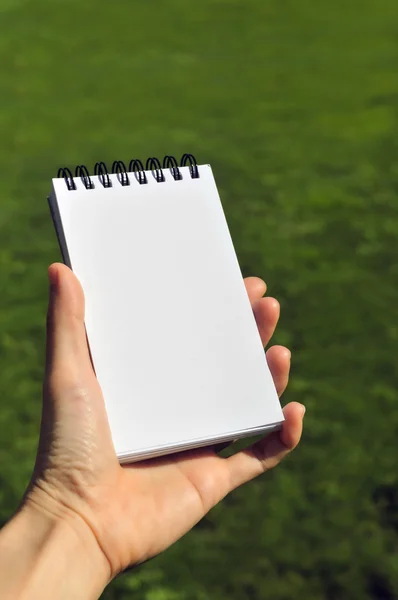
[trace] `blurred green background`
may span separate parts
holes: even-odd
[[[213,167],[244,275],[261,275],[282,304],[282,316],[275,342],[289,345],[294,352],[292,380],[285,398],[307,404],[306,427],[301,446],[280,468],[231,495],[186,537],[160,557],[112,583],[104,599],[185,600],[289,600],[357,600],[398,598],[398,431],[396,350],[398,335],[398,1],[252,0],[150,1],[0,0],[0,293],[0,517],[3,523],[15,508],[29,478],[36,446],[40,411],[48,264],[60,258],[46,200],[57,166],[155,155],[192,153]]]

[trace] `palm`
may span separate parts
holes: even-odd
[[[234,488],[277,464],[281,459],[296,443],[294,439],[289,440],[287,435],[286,446],[278,434],[272,434],[258,444],[255,450],[251,449],[241,452],[228,459],[220,458],[213,449],[202,449],[144,462],[123,468],[119,498],[135,498],[127,507],[120,520],[124,525],[124,534],[126,538],[126,545],[131,554],[127,557],[126,564],[134,564],[146,560],[162,551],[188,531],[217,503]],[[286,411],[290,417],[290,425],[297,419],[298,425],[301,418],[299,405],[291,404]],[[126,523],[131,523],[131,529],[126,527]],[[140,540],[137,545],[133,540]]]
[[[84,330],[84,301],[81,289],[75,277],[66,267],[56,266],[58,292],[50,303],[48,335],[48,355],[42,429],[37,463],[29,497],[39,494],[56,499],[85,520],[94,533],[111,566],[113,573],[154,556],[182,536],[231,490],[274,466],[298,443],[301,433],[303,412],[301,405],[293,403],[285,407],[285,421],[282,431],[270,435],[250,448],[227,458],[220,458],[213,448],[200,449],[121,467],[114,453],[101,392],[91,366]],[[280,307],[275,299],[262,297],[267,287],[258,278],[249,278],[245,282],[264,345],[269,342],[278,319]],[[288,380],[290,354],[284,347],[274,347],[267,351],[267,358],[279,395],[283,392]]]

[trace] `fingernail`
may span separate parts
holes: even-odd
[[[306,411],[306,407],[305,406],[301,404],[302,416],[303,418],[304,416]]]

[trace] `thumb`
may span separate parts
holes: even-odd
[[[49,294],[49,303],[47,317],[47,345],[46,374],[59,375],[62,380],[74,381],[78,380],[83,372],[87,374],[87,370],[93,371],[88,347],[84,322],[84,294],[81,286],[75,275],[67,266],[60,264],[54,264],[49,267],[48,273],[50,289]]]
[[[58,490],[55,497],[59,498],[59,490],[73,492],[68,498],[75,497],[77,489],[82,497],[83,488],[88,481],[92,482],[98,473],[97,469],[106,469],[111,462],[117,462],[113,447],[104,403],[100,387],[94,373],[88,347],[84,322],[84,294],[79,282],[71,270],[63,264],[52,264],[48,271],[50,288],[47,321],[47,350],[46,375],[43,387],[43,400],[41,426],[39,444],[33,476],[27,494],[31,489]],[[61,480],[63,488],[58,487]],[[41,483],[37,485],[39,478]]]

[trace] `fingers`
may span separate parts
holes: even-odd
[[[265,298],[262,298],[253,303],[253,311],[262,342],[265,347],[268,344],[274,332],[279,319],[280,311],[280,307],[279,303],[276,299],[269,297]]]
[[[290,351],[283,346],[274,346],[266,352],[266,357],[269,369],[270,369],[278,395],[281,396],[286,388],[288,383],[289,378],[291,355]]]
[[[252,304],[264,296],[266,291],[267,287],[264,281],[257,277],[247,277],[244,281],[249,298]]]
[[[266,354],[267,362],[271,372],[278,395],[280,397],[286,389],[288,383],[290,368],[291,353],[286,347],[280,346],[274,346],[268,350]],[[226,442],[214,446],[214,452],[218,454],[234,442]]]
[[[303,422],[305,407],[298,403],[294,402],[287,405],[284,409],[285,420],[280,431],[272,433],[258,442],[248,449],[242,451],[224,460],[226,467],[229,471],[229,479],[230,491],[279,464],[283,458],[291,452],[296,447],[300,440],[302,432]]]
[[[221,458],[217,465],[219,471],[218,482],[224,482],[224,485],[220,486],[220,494],[218,501],[232,490],[267,470],[274,467],[288,454],[293,450],[300,440],[302,429],[302,423],[305,410],[304,406],[298,403],[290,403],[284,409],[285,420],[280,431],[273,432],[252,446],[226,459]],[[282,346],[273,346],[266,354],[267,361],[279,396],[284,392],[288,382],[290,367],[290,351]]]
[[[264,295],[267,289],[266,283],[261,279],[256,277],[249,277],[244,280],[249,299],[252,305],[254,314],[262,341],[263,345],[267,345],[273,334],[279,318],[280,308],[278,301],[273,298],[263,298]]]
[[[287,450],[290,451],[294,449],[298,444],[302,435],[303,421],[306,409],[304,405],[296,402],[293,402],[286,405],[283,410],[285,419],[285,422],[279,435],[280,439]]]
[[[47,373],[55,371],[65,377],[73,377],[85,367],[91,366],[90,358],[86,338],[86,333],[84,323],[84,296],[83,291],[76,277],[69,268],[61,264],[52,264],[49,269],[50,296],[47,319]]]

